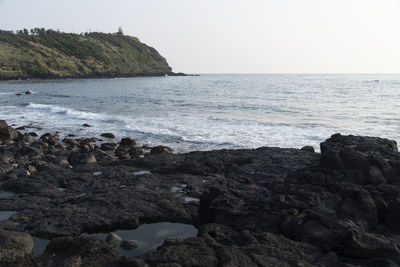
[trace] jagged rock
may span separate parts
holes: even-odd
[[[77,265],[89,266],[98,263],[119,266],[188,266],[320,266],[333,267],[358,265],[363,266],[400,265],[399,236],[400,157],[395,142],[381,138],[335,135],[321,144],[321,154],[299,149],[268,148],[195,152],[184,154],[160,153],[140,157],[144,151],[131,143],[118,147],[114,152],[101,150],[90,144],[92,139],[64,139],[65,149],[57,140],[53,146],[41,139],[28,144],[23,136],[0,147],[0,192],[12,192],[12,198],[3,197],[0,202],[0,210],[7,220],[0,226],[50,238],[62,236],[78,236],[83,232],[94,232],[120,228],[135,229],[143,222],[164,221],[192,223],[200,228],[196,238],[167,240],[161,247],[137,258],[129,259],[116,254],[108,244],[95,239],[67,238],[57,241],[41,256],[33,258],[38,266]],[[12,251],[21,262],[30,261],[23,253]],[[138,175],[138,170],[145,170],[152,174]],[[7,254],[12,255],[0,250],[0,258]],[[59,163],[68,157],[69,162]]]
[[[6,123],[6,121],[2,120],[0,120],[0,144],[3,144],[8,142],[17,140],[19,136],[17,131],[15,130]]]

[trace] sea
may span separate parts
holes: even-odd
[[[150,77],[128,78],[17,81],[0,83],[0,119],[5,120],[12,126],[30,126],[25,131],[33,131],[39,134],[59,132],[61,138],[71,133],[79,137],[92,137],[103,138],[99,134],[109,132],[116,134],[116,138],[129,137],[134,139],[141,145],[168,145],[177,153],[202,150],[255,148],[264,146],[290,148],[300,148],[307,145],[319,150],[319,144],[335,133],[384,137],[395,140],[400,140],[400,75],[315,75],[257,74],[229,75],[205,74],[198,76],[174,77]],[[29,96],[23,93],[31,90]],[[85,123],[92,127],[83,127]]]

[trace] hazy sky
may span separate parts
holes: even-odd
[[[69,32],[101,31],[108,32],[116,32],[121,25],[126,34],[136,36],[142,41],[156,48],[168,61],[175,71],[181,71],[191,73],[400,73],[400,0],[196,0],[67,0],[0,0],[0,28],[10,30],[38,27],[58,29]]]

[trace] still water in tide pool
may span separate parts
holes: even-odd
[[[161,77],[106,79],[12,82],[0,83],[0,118],[16,126],[29,125],[42,129],[29,129],[40,133],[60,131],[64,135],[72,133],[78,136],[98,137],[102,132],[112,132],[119,138],[127,136],[136,139],[139,144],[160,145],[169,145],[178,152],[227,148],[254,148],[262,146],[299,147],[311,145],[318,149],[320,143],[335,133],[377,136],[400,140],[400,75],[203,75],[199,77]],[[33,91],[31,95],[14,96],[28,90]],[[85,122],[93,127],[81,127]]]
[[[117,245],[115,249],[122,255],[131,257],[143,254],[162,245],[165,240],[168,239],[184,238],[196,237],[198,231],[194,226],[186,224],[163,222],[164,223],[144,224],[138,227],[138,229],[132,230],[118,230],[113,232],[123,239],[128,240],[134,240],[138,246],[136,249],[126,250]],[[34,248],[33,255],[39,255],[43,253],[50,242],[51,241],[34,237]],[[94,234],[82,234],[86,236],[94,236],[104,240],[107,238],[108,233],[96,233]]]

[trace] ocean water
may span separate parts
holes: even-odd
[[[41,129],[27,129],[40,133],[60,131],[61,135],[73,134],[86,137],[100,137],[101,133],[112,132],[119,138],[127,136],[135,139],[139,144],[160,145],[168,145],[178,152],[219,149],[254,148],[264,146],[271,146],[299,148],[306,145],[311,145],[318,149],[320,143],[335,133],[376,136],[400,140],[400,75],[204,75],[197,77],[160,77],[40,81],[6,82],[0,83],[0,118],[15,126],[29,125]],[[31,95],[16,96],[15,93],[22,93],[28,90],[33,91]],[[93,127],[81,127],[85,122]]]

